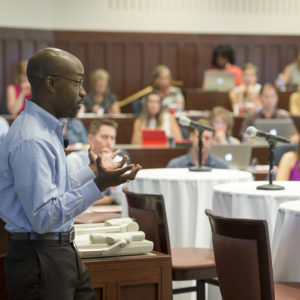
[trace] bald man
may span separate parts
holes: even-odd
[[[17,117],[0,146],[0,217],[6,222],[6,228],[9,233],[9,242],[5,268],[7,286],[10,299],[49,299],[53,300],[86,299],[93,299],[94,297],[87,271],[73,245],[74,233],[72,229],[74,218],[103,196],[102,191],[109,187],[118,185],[134,178],[141,166],[137,165],[123,166],[128,158],[126,157],[119,163],[112,162],[116,154],[104,154],[99,158],[90,150],[91,164],[81,169],[70,178],[66,164],[62,131],[65,123],[60,119],[74,116],[85,94],[83,87],[84,68],[79,60],[68,52],[52,48],[45,48],[36,53],[29,61],[27,71],[32,90],[32,99],[26,101],[25,110]]]

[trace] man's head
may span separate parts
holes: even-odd
[[[79,59],[67,52],[56,48],[44,48],[39,51],[29,60],[27,68],[27,74],[32,90],[32,100],[42,107],[57,118],[64,118],[77,116],[76,115],[78,108],[85,94],[85,91],[82,85],[84,73],[84,69]]]
[[[213,137],[214,133],[211,131],[204,130],[202,134],[202,154],[208,154],[213,142]],[[192,147],[194,151],[198,152],[199,132],[198,130],[194,129],[194,130],[190,132],[190,138],[192,142]],[[206,120],[201,120],[198,122],[204,125],[208,125],[211,126],[211,124]]]
[[[275,88],[272,84],[268,83],[264,84],[260,92],[260,98],[263,110],[270,111],[275,110],[278,102],[278,96]]]
[[[108,150],[108,151],[112,152],[115,146],[116,141],[116,137],[118,125],[115,121],[107,119],[100,119],[91,122],[88,133],[88,139],[89,143],[94,145],[94,151],[97,155],[98,154],[102,153],[104,149]]]

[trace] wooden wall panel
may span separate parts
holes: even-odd
[[[13,82],[15,68],[20,60],[24,59],[28,59],[39,49],[49,46],[53,45],[53,33],[49,31],[43,30],[30,30],[20,29],[0,28],[0,108],[4,100],[5,102],[6,94],[6,87]]]
[[[169,66],[173,74],[174,79],[184,81],[184,87],[191,88],[202,87],[203,72],[210,67],[211,55],[215,46],[219,44],[230,44],[236,50],[236,63],[241,66],[247,61],[251,61],[259,67],[259,78],[260,82],[274,81],[278,74],[288,63],[292,62],[300,45],[300,39],[296,36],[270,36],[240,35],[214,35],[146,33],[89,32],[28,30],[0,28],[0,102],[4,99],[6,85],[12,81],[14,67],[20,59],[28,58],[38,49],[50,45],[67,50],[76,55],[82,60],[85,68],[85,88],[89,91],[89,74],[97,68],[106,68],[111,75],[111,89],[121,99],[149,85],[151,72],[155,66],[162,63]],[[130,106],[123,110],[130,113]]]

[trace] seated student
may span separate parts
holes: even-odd
[[[6,102],[7,110],[10,114],[15,115],[19,114],[20,112],[24,110],[25,106],[25,99],[31,98],[31,87],[27,77],[26,72],[28,61],[23,59],[17,66],[14,77],[14,84],[10,84],[7,88],[6,95]]]
[[[135,120],[133,128],[133,132],[131,142],[133,144],[142,144],[142,129],[161,129],[165,130],[167,137],[172,137],[176,140],[182,139],[182,135],[180,129],[176,120],[173,116],[163,109],[160,94],[155,91],[147,95],[144,103],[143,104],[143,109],[141,115]]]
[[[100,154],[104,152],[113,152],[114,150],[118,125],[115,121],[107,119],[99,119],[91,122],[88,133],[88,140],[90,145],[93,145],[95,154]],[[82,167],[90,164],[88,149],[84,150],[70,153],[67,157],[67,164],[70,174],[74,173]],[[105,196],[101,199],[97,201],[94,205],[109,204],[115,201],[120,204],[125,205],[125,200],[124,196],[122,192],[122,188],[123,187],[119,186],[114,188],[110,188],[105,191]],[[117,162],[122,160],[121,156],[118,155],[113,159]]]
[[[160,94],[162,101],[163,108],[169,109],[175,111],[180,111],[184,110],[185,101],[184,97],[180,88],[172,85],[171,82],[172,77],[170,69],[164,65],[159,65],[154,68],[151,77],[151,86],[153,86],[154,90]],[[133,110],[136,115],[140,114],[142,109],[142,105],[146,97],[136,100],[133,104]]]
[[[233,112],[239,112],[240,109],[242,109],[242,113],[243,115],[252,113],[254,111],[260,106],[259,93],[261,88],[261,84],[257,83],[257,68],[254,64],[250,63],[246,63],[243,69],[243,84],[237,86],[230,91],[229,96],[232,106]],[[236,113],[237,116],[239,113]]]
[[[215,106],[217,107],[214,107],[210,114],[209,120],[215,130],[215,132],[213,140],[213,144],[239,144],[240,142],[238,139],[231,136],[234,120],[231,112],[228,110],[220,106]]]
[[[1,142],[3,138],[4,138],[7,133],[9,129],[9,125],[6,119],[0,116],[0,142]]]
[[[291,63],[284,68],[283,73],[279,75],[275,83],[275,85],[279,88],[284,88],[286,87],[290,89],[296,89],[300,83],[300,48],[297,53],[297,55],[295,61]]]
[[[283,181],[300,181],[300,159],[299,161],[300,155],[300,143],[299,143],[296,149],[296,151],[290,151],[285,153],[281,158],[276,176],[276,180]]]
[[[121,113],[116,95],[112,94],[109,89],[109,78],[110,78],[109,74],[106,70],[102,69],[96,69],[91,75],[90,81],[91,89],[90,93],[85,96],[84,99],[85,112],[90,113],[96,113],[101,115],[104,113],[117,114]]]
[[[290,119],[290,115],[288,111],[281,109],[277,108],[278,98],[277,91],[273,85],[269,83],[265,83],[260,92],[259,97],[261,104],[261,108],[256,111],[247,117],[243,122],[241,126],[240,135],[244,141],[248,140],[245,134],[245,130],[246,130],[248,126],[253,126],[256,119]],[[297,130],[294,125],[293,134],[291,137],[291,142],[298,142],[298,134]]]
[[[199,134],[198,130],[194,129],[194,130],[190,132],[190,138],[192,142],[192,147],[186,154],[179,157],[173,159],[168,162],[167,168],[188,168],[194,166],[199,166],[198,151]],[[228,169],[229,167],[227,164],[218,158],[208,153],[212,145],[213,141],[213,132],[204,130],[202,134],[202,165],[207,167],[223,169]],[[199,122],[205,125],[210,125],[209,121],[203,120]]]
[[[235,85],[238,86],[242,84],[243,82],[243,77],[241,68],[236,65],[234,65],[235,60],[234,56],[234,52],[232,48],[228,45],[220,45],[215,48],[215,49],[212,56],[212,62],[211,60],[212,68],[208,70],[211,71],[219,71],[223,70],[229,73],[234,73],[235,77]]]

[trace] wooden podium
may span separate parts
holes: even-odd
[[[87,267],[89,272],[92,284],[95,290],[95,300],[167,300],[172,299],[172,278],[171,257],[161,253],[153,252],[149,255],[116,257],[97,259],[85,259],[83,260]]]

